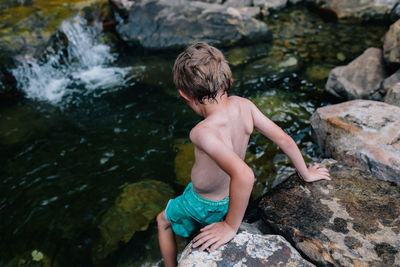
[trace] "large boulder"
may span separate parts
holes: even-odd
[[[350,100],[355,99],[369,99],[374,92],[380,88],[381,83],[387,76],[381,49],[375,48],[368,48],[363,54],[351,62],[346,66],[335,67],[330,73],[325,87],[327,91],[338,98]]]
[[[332,156],[336,159],[342,160],[354,166],[360,167],[371,172],[380,179],[400,183],[400,109],[399,107],[381,102],[366,100],[357,100],[339,104],[318,108],[311,118],[311,123],[316,141],[326,156]]]
[[[392,183],[379,180],[367,171],[334,162],[330,169],[331,181],[320,181],[312,183],[305,183],[295,174],[263,197],[259,204],[263,221],[277,233],[282,235],[293,244],[295,248],[305,255],[314,263],[319,266],[374,266],[379,267],[400,266],[400,226],[399,222],[400,206],[400,188]]]
[[[400,20],[398,20],[398,21],[391,25],[388,32],[385,35],[383,39],[383,55],[386,62],[390,64],[400,64]]]
[[[280,9],[286,6],[288,1],[286,0],[253,0],[253,2],[254,6],[258,6],[266,10],[273,10]]]
[[[278,235],[263,235],[251,233],[244,231],[238,234],[228,243],[211,253],[205,252],[200,252],[196,249],[192,249],[192,241],[182,253],[179,262],[178,267],[187,267],[230,266],[250,266],[254,267],[269,266],[315,266],[303,259],[297,251],[282,237]]]
[[[150,1],[143,1],[131,6],[128,19],[123,23],[117,25],[117,31],[123,40],[133,46],[139,45],[145,48],[157,50],[170,49],[178,49],[186,46],[196,41],[205,41],[214,46],[230,46],[238,43],[249,42],[256,42],[270,38],[271,34],[266,24],[249,17],[234,8],[221,5],[185,0],[152,0]]]
[[[305,2],[309,3],[323,10],[325,14],[329,11],[332,14],[341,22],[349,22],[377,20],[383,21],[389,19],[392,11],[395,6],[398,2],[398,0],[362,0],[364,1],[356,0],[305,0]]]

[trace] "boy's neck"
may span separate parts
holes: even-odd
[[[225,108],[229,101],[227,93],[224,93],[216,98],[215,100],[207,100],[203,101],[203,104],[197,103],[197,104],[199,108],[199,115],[200,115],[205,118],[209,117],[221,111]]]

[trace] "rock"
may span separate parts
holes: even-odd
[[[399,18],[400,20],[400,3],[398,3],[392,10],[391,15],[391,19],[393,22],[398,20]]]
[[[388,78],[384,79],[379,88],[379,89],[376,90],[371,94],[370,95],[371,100],[383,101],[385,96],[389,90],[395,86],[396,84],[400,82],[400,68],[399,70],[390,76]]]
[[[253,5],[253,0],[226,0],[224,3],[225,6],[237,8],[245,7],[249,7]]]
[[[396,106],[400,107],[400,82],[396,84],[396,85],[389,89],[385,98],[385,102],[392,105],[396,105]]]
[[[179,184],[186,187],[191,180],[191,172],[194,162],[195,159],[194,154],[194,144],[190,142],[189,143],[178,145],[173,146],[177,150],[177,154],[174,161],[174,168],[176,176],[177,182]]]
[[[325,81],[329,76],[330,71],[335,67],[333,65],[325,64],[319,64],[317,65],[307,65],[307,67],[305,73],[305,74],[307,81],[310,81],[314,83]]]
[[[56,267],[60,265],[52,258],[52,257],[45,254],[41,251],[35,249],[31,251],[28,251],[20,255],[15,256],[12,260],[6,263],[7,267],[40,267]]]
[[[311,124],[316,141],[323,152],[327,156],[332,156],[336,159],[344,161],[351,165],[365,169],[371,172],[380,179],[395,182],[400,184],[400,129],[400,108],[396,106],[391,105],[381,102],[366,100],[357,100],[339,104],[318,108],[311,118]]]
[[[164,208],[168,200],[174,196],[174,191],[170,186],[162,182],[154,180],[145,180],[132,184],[122,186],[123,190],[122,194],[115,200],[115,205],[108,210],[102,217],[101,222],[98,227],[101,234],[101,239],[93,248],[92,255],[94,264],[100,263],[109,255],[118,249],[120,243],[127,243],[136,231],[143,231],[147,229],[151,221],[153,221],[158,213]]]
[[[282,8],[286,6],[287,4],[287,0],[253,0],[254,7],[255,6],[257,6],[262,8],[265,10],[277,10]]]
[[[154,0],[150,1],[144,1],[139,4],[132,6],[129,11],[129,17],[124,24],[117,25],[117,31],[123,40],[133,46],[139,45],[145,48],[157,50],[170,49],[180,49],[199,40],[207,41],[209,44],[220,47],[225,46],[231,46],[238,43],[264,41],[270,38],[271,34],[267,26],[264,22],[258,21],[242,14],[238,10],[234,8],[216,4],[210,4],[201,2],[182,0]]]
[[[278,234],[285,236],[295,248],[305,255],[314,263],[319,266],[400,266],[400,226],[398,219],[400,212],[400,188],[392,183],[379,180],[368,172],[340,163],[331,162],[330,173],[332,180],[309,183],[304,183],[295,174],[263,197],[259,204],[262,220]]]
[[[230,48],[229,50],[223,52],[226,58],[231,66],[236,67],[267,56],[270,49],[264,44],[255,44],[253,45],[243,46]]]
[[[386,62],[386,63],[393,64],[400,64],[400,20],[397,21],[397,22],[391,25],[388,31],[385,35],[383,39],[383,55]]]
[[[378,89],[381,83],[387,76],[386,70],[385,70],[383,58],[381,49],[376,48],[368,48],[363,54],[351,62],[346,66],[335,67],[331,72],[325,87],[327,91],[338,98],[348,100],[361,98],[366,99],[370,98],[370,95]]]
[[[239,233],[228,243],[211,253],[205,252],[201,252],[191,247],[193,243],[191,242],[182,253],[177,267],[212,266],[250,266],[254,267],[261,266],[314,266],[314,265],[304,260],[296,250],[282,237],[278,235],[265,235],[255,234],[244,231]]]
[[[399,0],[366,0],[362,1],[356,0],[305,0],[305,2],[313,5],[317,7],[325,13],[329,13],[335,16],[339,21],[344,22],[353,22],[368,21],[372,20],[377,21],[377,20],[382,21],[389,19],[392,10],[395,6]]]

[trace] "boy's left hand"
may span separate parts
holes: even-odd
[[[206,249],[211,246],[208,252],[212,252],[222,245],[228,242],[235,236],[236,232],[229,224],[224,221],[221,222],[213,223],[201,229],[201,233],[196,236],[193,240],[194,244],[193,243],[193,248],[200,246],[199,251],[202,251]]]

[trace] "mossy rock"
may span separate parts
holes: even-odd
[[[311,115],[304,107],[292,100],[288,93],[279,92],[279,94],[274,91],[270,91],[272,92],[267,92],[263,95],[256,97],[249,98],[267,117],[276,122],[287,122],[292,119],[296,119],[308,120]]]
[[[236,67],[254,60],[267,56],[270,49],[270,45],[262,43],[263,44],[258,44],[254,45],[239,47],[234,47],[223,53],[231,66]]]
[[[174,163],[174,168],[176,176],[177,183],[180,185],[185,186],[191,181],[191,171],[195,160],[194,151],[194,144],[190,142],[191,143],[181,144],[175,145],[174,147],[178,152],[175,158]]]
[[[326,82],[326,80],[328,77],[330,72],[335,66],[327,64],[321,64],[319,65],[314,65],[308,66],[305,72],[305,76],[306,80],[312,82],[316,83],[321,82]]]
[[[174,191],[170,186],[162,182],[154,180],[146,180],[131,184],[127,184],[122,186],[123,191],[119,197],[115,200],[115,205],[108,210],[102,217],[102,221],[98,227],[102,237],[99,243],[93,248],[93,259],[94,263],[98,263],[107,258],[107,256],[118,249],[120,243],[126,243],[131,239],[135,232],[147,230],[150,223],[154,220],[158,213],[164,209],[168,200],[174,196]]]

